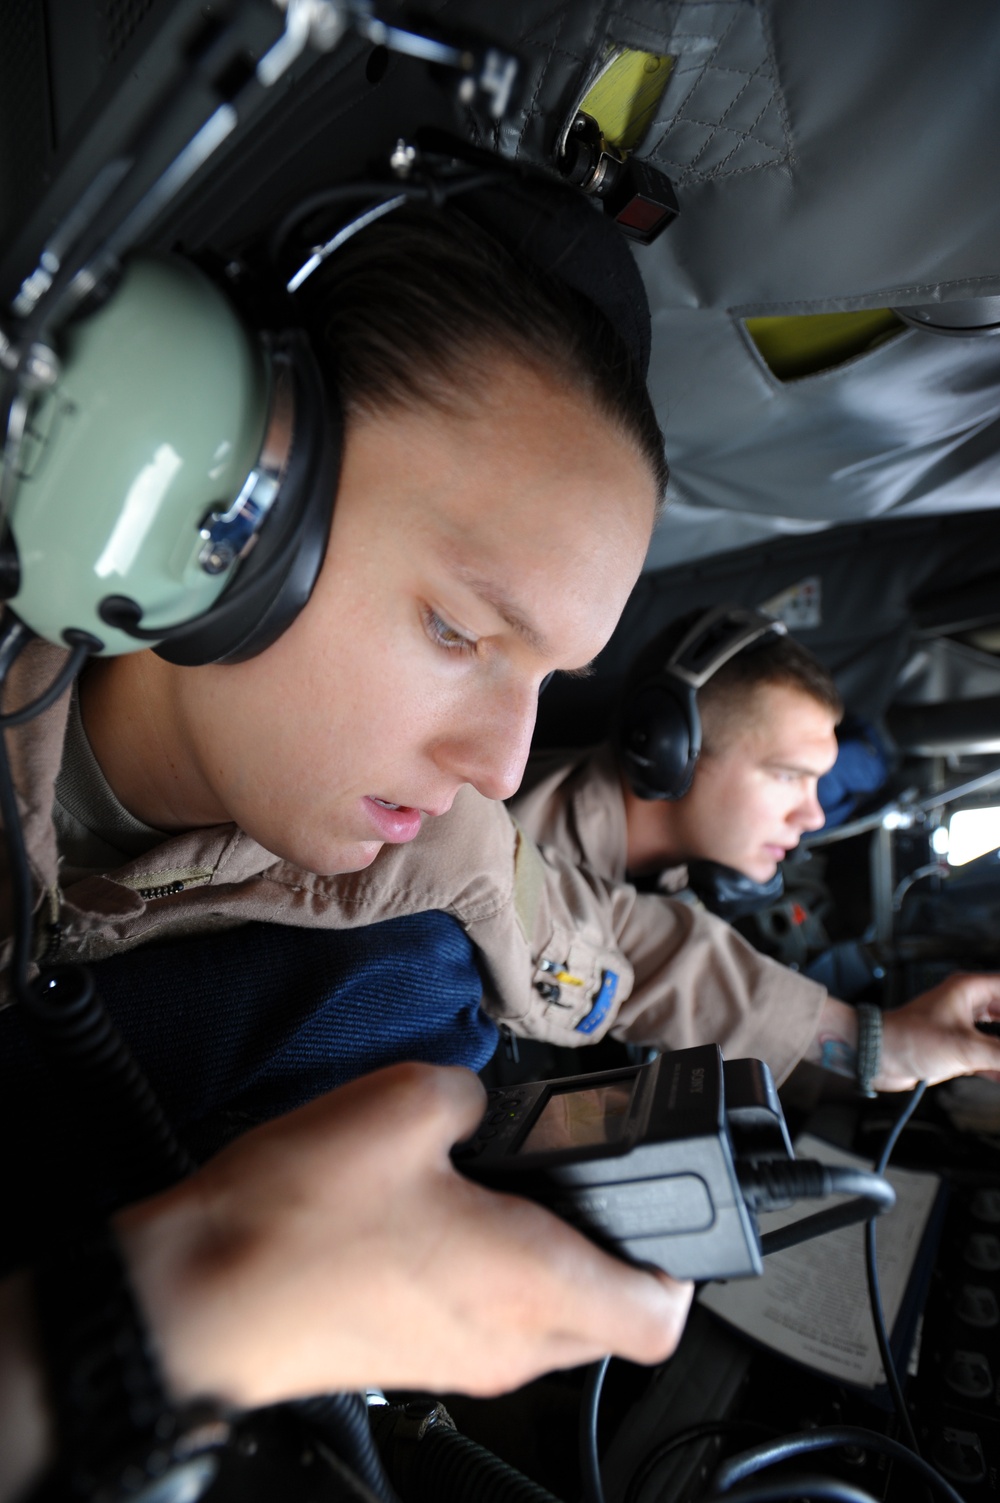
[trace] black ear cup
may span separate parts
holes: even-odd
[[[696,692],[732,657],[768,637],[785,634],[785,624],[756,611],[738,607],[721,606],[689,613],[670,625],[640,653],[627,679],[619,713],[617,741],[622,767],[636,796],[651,800],[677,800],[690,790],[702,744],[702,730]]]
[[[643,799],[678,799],[690,788],[700,747],[700,724],[693,690],[679,683],[672,683],[664,676],[638,687],[628,698],[623,708],[619,730],[619,748],[623,766],[634,792]]]
[[[681,798],[690,786],[701,743],[701,729],[694,690],[669,672],[675,656],[706,612],[699,608],[675,620],[641,650],[630,668],[619,709],[617,740],[622,767],[635,794],[642,799],[661,800]]]
[[[185,666],[241,662],[263,651],[282,634],[307,602],[319,573],[328,542],[340,466],[343,426],[340,414],[332,410],[331,395],[325,390],[315,357],[303,333],[293,332],[283,335],[274,353],[289,362],[294,394],[291,446],[277,499],[254,548],[215,605],[154,649],[166,661]]]

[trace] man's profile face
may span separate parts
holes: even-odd
[[[640,569],[652,527],[655,497],[649,469],[627,441],[576,392],[519,363],[495,361],[486,373],[483,389],[454,413],[428,406],[356,417],[348,428],[329,550],[312,597],[292,626],[265,654],[240,665],[184,671],[182,713],[206,793],[222,818],[234,820],[266,849],[322,875],[359,869],[371,863],[383,843],[413,839],[425,818],[446,811],[463,783],[496,800],[512,795],[521,780],[542,678],[553,669],[584,667],[605,645]]]
[[[803,833],[820,828],[825,820],[815,792],[818,778],[831,768],[837,755],[834,714],[803,690],[782,684],[765,684],[754,690],[745,725],[728,728],[717,751],[704,751],[697,765],[691,791],[674,807],[679,840],[688,856],[710,859],[736,869],[760,883],[770,880],[784,856],[797,845]]]

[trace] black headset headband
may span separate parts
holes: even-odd
[[[583,296],[596,307],[622,340],[644,381],[648,372],[652,328],[647,295],[636,261],[625,235],[606,214],[599,203],[551,172],[503,159],[437,130],[418,132],[419,150],[414,151],[406,176],[389,181],[348,184],[310,195],[285,216],[269,239],[269,258],[274,264],[286,257],[289,242],[305,220],[361,203],[365,204],[308,255],[286,282],[290,293],[300,290],[330,255],[355,234],[406,204],[453,205],[515,257]]]
[[[786,628],[783,622],[753,609],[730,606],[718,606],[699,613],[667,659],[663,671],[697,692],[728,661],[767,635],[785,635]]]

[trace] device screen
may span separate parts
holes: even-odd
[[[545,1152],[615,1142],[621,1137],[634,1087],[634,1079],[626,1079],[599,1086],[553,1092],[518,1150],[522,1153]]]

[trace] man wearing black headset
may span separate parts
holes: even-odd
[[[614,879],[653,881],[668,891],[687,887],[689,863],[711,863],[712,872],[696,871],[695,879],[715,874],[721,886],[717,911],[724,910],[727,892],[763,902],[776,895],[778,865],[808,831],[819,829],[825,821],[816,786],[838,756],[836,730],[844,711],[833,678],[814,655],[785,633],[780,622],[756,618],[764,633],[719,662],[730,638],[738,641],[754,628],[755,613],[724,609],[696,612],[684,622],[720,636],[714,668],[695,691],[700,752],[690,776],[683,766],[677,776],[686,786],[679,794],[643,779],[635,752],[623,747],[622,740],[651,734],[644,711],[600,752],[577,758],[574,792],[556,780],[569,759],[559,752],[534,754],[523,789],[510,804],[522,825],[537,839],[562,846]],[[581,811],[575,790],[585,784],[594,790],[594,802],[618,808],[617,789],[621,791],[623,819],[598,824]],[[642,656],[666,662],[679,639],[676,622],[659,635]],[[690,756],[691,728],[679,717],[676,733]],[[638,685],[636,671],[625,691],[626,702]]]
[[[818,795],[819,780],[832,768],[837,756],[836,727],[842,716],[842,702],[832,678],[810,652],[785,633],[769,632],[724,662],[697,692],[702,732],[702,750],[689,789],[679,799],[651,798],[638,793],[627,776],[624,785],[628,837],[627,870],[632,877],[648,877],[697,862],[736,871],[746,882],[732,884],[750,900],[773,891],[780,862],[797,846],[803,835],[824,825],[824,813]],[[720,905],[725,917],[725,888]]]
[[[524,785],[509,805],[517,821],[551,857],[556,851],[608,881],[642,886],[628,952],[637,969],[637,991],[620,1008],[613,1032],[625,1041],[654,1042],[656,1033],[677,1045],[719,1040],[730,1055],[744,1052],[767,1060],[780,1084],[801,1059],[857,1080],[863,1091],[900,1089],[912,1069],[935,1080],[965,1072],[980,1043],[971,1028],[1000,999],[1000,979],[990,975],[958,976],[883,1018],[874,1007],[850,1008],[812,981],[754,951],[723,920],[701,910],[699,940],[692,945],[692,905],[670,897],[684,888],[727,917],[781,894],[780,862],[807,831],[824,824],[816,783],[836,760],[841,700],[832,678],[810,652],[788,637],[781,621],[738,607],[721,606],[694,612],[669,625],[641,651],[627,677],[615,739],[579,753],[541,752],[531,759]],[[663,955],[653,976],[642,958],[652,938],[675,934],[675,954]]]

